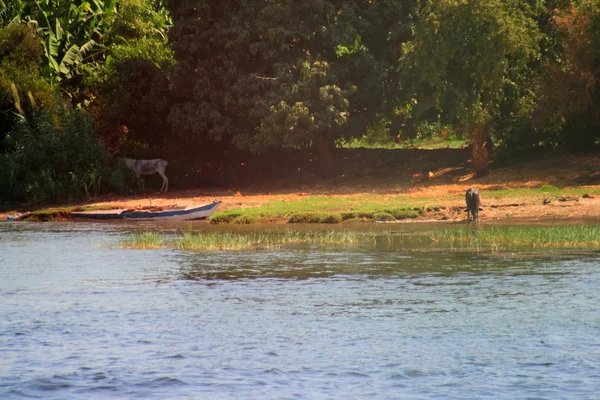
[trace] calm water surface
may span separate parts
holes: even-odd
[[[0,398],[89,399],[119,398],[170,399],[551,399],[598,399],[600,388],[600,254],[559,258],[549,254],[529,258],[461,253],[408,253],[399,248],[340,247],[307,246],[276,252],[182,252],[174,250],[134,250],[117,248],[120,240],[128,234],[124,227],[106,225],[1,223],[0,228]]]

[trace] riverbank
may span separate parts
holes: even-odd
[[[453,151],[451,157],[445,157],[443,152],[428,153],[424,151],[402,161],[406,168],[400,168],[396,158],[379,163],[371,159],[373,168],[349,174],[350,169],[342,164],[336,173],[325,178],[305,173],[301,179],[292,175],[288,179],[264,177],[262,181],[255,181],[226,188],[211,187],[123,197],[108,195],[70,206],[99,209],[120,208],[136,209],[146,207],[188,206],[207,203],[217,199],[223,202],[213,218],[220,218],[222,222],[253,223],[282,223],[294,221],[293,216],[301,216],[295,222],[311,222],[310,215],[318,215],[327,222],[383,220],[391,221],[407,218],[414,220],[461,221],[467,217],[464,211],[464,193],[468,187],[479,187],[482,197],[482,209],[480,216],[482,220],[497,220],[531,218],[587,218],[600,216],[600,155],[548,157],[492,170],[486,177],[475,180],[470,172],[467,152],[457,153]],[[62,206],[55,208],[58,218],[68,219],[68,208]],[[2,220],[25,209],[5,210],[0,216]],[[356,160],[346,160],[347,165],[355,165]],[[369,162],[362,153],[361,162]]]

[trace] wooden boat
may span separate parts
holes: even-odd
[[[221,201],[216,201],[212,203],[198,206],[155,210],[135,210],[123,209],[105,210],[91,211],[71,212],[72,219],[144,219],[142,220],[150,219],[175,221],[180,220],[195,220],[204,219],[213,214],[221,203]]]

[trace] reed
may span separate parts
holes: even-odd
[[[269,236],[262,234],[215,233],[186,233],[174,240],[174,247],[183,250],[249,250],[261,248],[264,249],[271,249],[279,247]]]
[[[282,234],[278,235],[277,240],[283,244],[291,244],[295,243],[304,244],[333,244],[338,245],[364,243],[373,243],[378,236],[392,235],[391,231],[379,232],[371,232],[373,231],[362,232],[351,230],[310,231],[302,232],[294,230],[285,230]]]
[[[371,245],[382,244],[396,248],[400,245],[403,251],[417,250],[438,251],[445,248],[495,252],[512,250],[531,249],[600,249],[600,226],[577,225],[579,226],[514,227],[452,228],[436,229],[429,231],[396,231],[388,230],[366,231],[346,229],[340,230],[311,230],[305,231],[290,229],[244,233],[224,232],[193,233],[189,232],[164,237],[155,232],[146,232],[134,233],[119,244],[121,248],[155,249],[160,248],[174,248],[182,250],[207,251],[275,250],[286,246],[314,244],[329,245],[351,245],[362,244]]]
[[[184,250],[203,250],[207,251],[224,250],[238,251],[243,250],[270,250],[280,248],[284,245],[303,244],[322,244],[337,245],[367,243],[374,243],[378,238],[396,235],[390,231],[368,232],[361,232],[349,230],[309,231],[285,230],[283,231],[267,231],[259,233],[234,233],[230,232],[220,233],[215,232],[207,233],[194,233],[186,232],[173,238],[163,238],[159,233],[151,232],[134,233],[129,237],[120,242],[120,248],[154,249],[163,247]]]
[[[162,238],[159,233],[145,231],[147,232],[135,232],[131,234],[131,236],[125,239],[120,242],[120,248],[147,249],[156,249],[161,248],[164,242]]]
[[[600,248],[600,226],[574,225],[573,226],[529,227],[494,227],[483,229],[469,229],[465,228],[452,230],[448,229],[432,232],[431,239],[437,243],[469,248],[489,247],[493,250],[516,249],[522,248],[535,249],[549,249]]]

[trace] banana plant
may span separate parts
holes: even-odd
[[[5,26],[14,21],[19,19],[25,4],[24,0],[0,0],[0,26]]]
[[[99,50],[98,41],[108,28],[106,21],[109,14],[115,11],[117,0],[27,0],[25,9],[23,13],[25,22],[37,27],[38,33],[43,40],[45,51],[46,65],[45,72],[51,80],[55,80],[72,78],[86,60],[86,56],[92,58]]]

